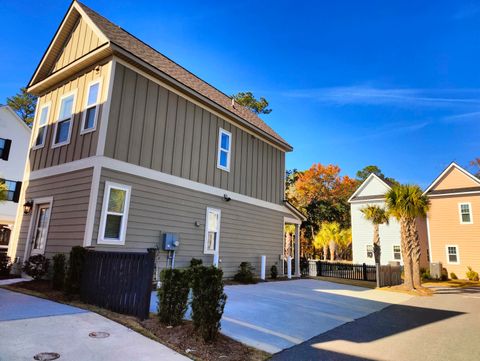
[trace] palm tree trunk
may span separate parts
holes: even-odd
[[[328,247],[329,246],[325,245],[323,247],[323,260],[326,261],[327,259],[327,251]]]
[[[421,288],[421,277],[420,266],[421,248],[420,246],[418,232],[416,228],[416,223],[414,218],[409,221],[409,235],[411,239],[411,245],[412,253],[411,251],[412,263],[413,285],[415,289]]]
[[[330,241],[329,249],[330,251],[330,261],[334,261],[335,259],[335,250],[336,246],[334,241]]]
[[[402,252],[404,267],[404,284],[407,289],[411,291],[414,287],[413,284],[412,265],[411,252],[410,239],[408,229],[408,221],[404,218],[400,218],[401,248]]]
[[[375,264],[380,264],[381,253],[380,242],[379,228],[379,224],[374,224],[374,234],[373,241]]]

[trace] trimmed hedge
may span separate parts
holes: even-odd
[[[50,260],[41,254],[36,254],[38,255],[31,256],[28,260],[24,262],[23,271],[28,275],[36,280],[43,278],[48,272]]]
[[[63,290],[65,284],[66,270],[66,258],[64,254],[57,254],[52,257],[53,263],[53,268],[52,283],[53,289],[58,290]]]
[[[257,282],[254,277],[254,267],[248,262],[241,262],[237,274],[234,275],[234,280],[241,283],[246,284],[252,284],[257,283]]]
[[[192,302],[192,319],[194,327],[206,342],[211,342],[215,340],[221,327],[220,323],[227,297],[224,292],[223,271],[213,266],[208,267],[200,266],[195,266],[195,272],[192,272],[192,289],[193,293]]]
[[[188,307],[188,301],[190,278],[190,273],[188,270],[174,269],[163,269],[160,275],[161,285],[157,292],[158,300],[158,316],[161,322],[170,325],[175,326],[181,324]]]

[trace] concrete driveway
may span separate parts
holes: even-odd
[[[406,301],[412,297],[410,295],[375,290],[314,280],[295,280],[287,281],[262,283],[251,285],[225,286],[225,291],[228,296],[224,314],[221,323],[222,327],[221,332],[243,343],[271,353],[275,353],[287,348],[297,345],[315,336],[346,323],[362,317],[391,305]],[[152,294],[151,311],[156,313],[156,293]]]
[[[59,360],[79,361],[88,360],[172,360],[177,361],[189,359],[160,344],[145,337],[119,324],[94,313],[77,308],[42,299],[0,289],[0,361],[19,360],[32,360],[34,355],[41,352],[55,352],[60,354]],[[95,331],[109,332],[110,336],[106,338],[96,339],[89,337],[89,333]]]

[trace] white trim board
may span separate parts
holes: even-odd
[[[158,181],[188,189],[222,197],[226,194],[233,200],[289,214],[293,214],[286,206],[265,201],[244,195],[190,180],[169,174],[103,156],[95,156],[31,172],[29,180],[42,178],[93,167],[99,167],[113,170]]]
[[[443,177],[443,176],[447,174],[450,169],[455,168],[456,168],[470,178],[480,185],[480,179],[479,179],[460,166],[454,162],[452,162],[438,177],[434,180],[424,192],[423,194],[427,194]]]
[[[391,189],[391,187],[382,179],[375,174],[373,173],[371,173],[357,189],[348,200],[349,203],[355,202],[357,201],[353,201],[353,198],[363,191],[363,190],[373,177],[374,178],[375,178],[384,184],[385,184],[388,189]]]

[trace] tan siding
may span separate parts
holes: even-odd
[[[58,56],[56,61],[52,69],[53,73],[64,67],[98,47],[99,39],[88,24],[80,17],[69,38],[67,38],[62,50]]]
[[[158,85],[118,63],[116,70],[105,152],[107,156],[217,187],[279,204],[283,198],[283,170],[284,152],[280,151],[272,146],[202,108]],[[226,172],[217,168],[217,149],[219,128],[224,128],[232,133],[231,171]]]
[[[278,261],[282,249],[283,213],[235,201],[226,202],[219,197],[162,183],[137,176],[104,169],[102,172],[92,245],[96,244],[103,197],[105,180],[109,180],[122,184],[130,185],[132,190],[125,247],[97,245],[97,249],[136,251],[143,251],[151,247],[155,247],[159,241],[162,232],[174,232],[179,234],[181,244],[176,256],[176,266],[181,267],[187,266],[192,257],[201,258],[209,265],[212,261],[212,255],[203,255],[205,217],[206,207],[221,208],[220,251],[221,265],[227,277],[233,276],[241,261],[250,261],[259,272],[260,255],[267,255],[268,267]],[[196,221],[200,222],[200,227],[195,226]],[[166,254],[162,254],[161,259],[165,258]]]
[[[443,190],[460,188],[477,187],[480,185],[455,167],[454,167],[442,177],[437,184],[432,190]]]
[[[72,246],[83,245],[84,233],[89,200],[92,176],[92,168],[81,170],[60,175],[33,180],[28,184],[26,192],[26,199],[33,199],[47,197],[53,197],[53,202],[46,246],[46,256],[51,257],[54,253],[69,252]],[[17,257],[23,258],[30,223],[31,219],[31,215],[22,215],[17,253]]]
[[[48,123],[46,130],[45,144],[42,148],[30,151],[29,161],[31,170],[36,170],[65,163],[95,155],[98,138],[98,130],[100,126],[103,107],[108,89],[108,79],[109,67],[107,62],[100,65],[100,73],[91,68],[60,84],[55,88],[40,96],[39,101],[39,107],[42,107],[45,103],[51,102]],[[74,113],[70,143],[60,147],[52,148],[52,143],[54,134],[55,124],[58,118],[61,96],[72,91],[76,92],[74,108]],[[97,126],[97,130],[92,132],[81,135],[80,131],[87,89],[88,85],[91,81],[100,77],[102,78],[100,104],[98,109]],[[36,123],[34,132],[36,133],[38,125]]]
[[[442,262],[443,267],[447,268],[448,272],[455,272],[459,278],[466,278],[467,266],[471,266],[475,271],[480,272],[480,195],[471,195],[469,196],[457,196],[431,197],[431,206],[428,213],[430,237],[433,262]],[[467,203],[471,203],[473,220],[473,224],[460,224],[459,203]],[[457,245],[459,250],[460,265],[448,264],[446,254],[446,245]],[[457,187],[457,183],[453,186]]]

